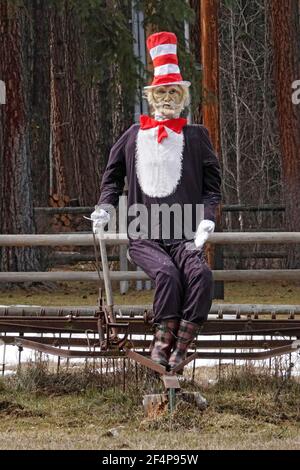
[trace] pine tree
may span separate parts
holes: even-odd
[[[31,175],[30,149],[29,142],[29,125],[30,119],[29,112],[30,82],[30,59],[32,51],[31,31],[26,12],[26,2],[16,4],[7,0],[0,3],[0,30],[1,34],[0,51],[0,76],[7,86],[7,95],[6,104],[0,107],[0,234],[10,234],[35,233],[35,227],[33,213],[33,195]],[[39,259],[37,250],[29,248],[17,248],[11,247],[2,249],[0,255],[0,271],[22,271],[39,270]]]
[[[282,162],[283,196],[285,205],[286,225],[288,231],[300,231],[300,198],[299,194],[300,182],[300,106],[293,103],[292,96],[292,84],[300,78],[300,59],[299,44],[300,30],[298,0],[272,0],[271,5],[271,20],[274,50],[276,91]],[[300,250],[298,246],[290,247],[288,251],[288,268],[298,268],[300,261]]]

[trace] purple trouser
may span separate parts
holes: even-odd
[[[212,273],[206,262],[203,250],[187,250],[187,242],[183,241],[177,242],[169,245],[161,241],[138,239],[140,240],[130,240],[129,249],[129,254],[134,263],[146,272],[151,279],[155,281],[156,288],[153,306],[154,316],[154,320],[157,324],[164,320],[177,318],[192,322],[199,324],[206,320],[212,303],[213,291],[213,280]]]

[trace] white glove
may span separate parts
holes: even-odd
[[[215,223],[213,221],[207,220],[202,220],[199,225],[195,236],[195,246],[199,249],[201,249],[207,240],[209,236],[209,234],[214,232],[215,227]]]
[[[98,208],[96,208],[94,212],[91,215],[91,219],[93,222],[93,231],[95,234],[100,232],[104,227],[110,220],[110,216],[108,212],[102,209]]]

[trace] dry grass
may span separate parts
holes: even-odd
[[[146,375],[140,371],[137,383],[135,370],[128,371],[126,392],[122,388],[123,375],[119,374],[119,385],[109,377],[101,377],[87,369],[79,371],[67,372],[62,370],[58,376],[42,365],[21,370],[18,376],[0,381],[0,449],[184,449],[300,449],[300,385],[294,381],[271,377],[263,370],[259,374],[250,369],[228,368],[216,384],[217,371],[213,368],[201,368],[196,375],[202,387],[185,382],[185,388],[200,389],[209,401],[209,408],[203,413],[188,404],[179,402],[174,414],[161,416],[151,420],[145,418],[142,406],[142,394],[147,393],[160,393],[162,386],[152,375]],[[0,304],[73,305],[96,305],[98,292],[96,285],[85,283],[60,284],[54,291],[16,289],[0,293]],[[267,283],[232,283],[225,283],[225,302],[236,303],[279,303],[300,304],[300,283],[289,284],[281,282]],[[115,303],[152,303],[153,291],[131,291],[123,297],[115,292]]]
[[[138,384],[132,378],[128,382],[125,394],[120,387],[112,388],[112,382],[107,381],[105,390],[101,384],[101,376],[85,370],[70,373],[65,372],[58,375],[49,372],[44,366],[38,366],[37,370],[32,366],[20,375],[0,382],[0,415],[1,419],[0,442],[0,449],[184,449],[296,449],[300,447],[300,384],[293,380],[272,377],[265,371],[257,373],[253,368],[228,369],[226,374],[218,383],[204,388],[198,384],[184,383],[184,389],[199,390],[208,398],[209,408],[203,413],[192,405],[178,401],[174,412],[151,419],[145,418],[142,406],[142,397],[144,393],[158,392],[161,388],[160,382],[153,375],[146,380],[144,376],[140,375],[141,380]]]
[[[96,284],[92,283],[75,282],[73,283],[57,283],[56,289],[47,291],[40,289],[32,289],[28,290],[19,288],[5,291],[0,291],[0,304],[8,305],[14,304],[55,306],[66,305],[97,305],[98,289]],[[265,282],[231,282],[225,283],[225,295],[224,302],[231,303],[245,303],[300,304],[300,283],[290,283],[279,281],[275,281],[271,283]],[[114,291],[114,300],[116,304],[148,304],[152,302],[154,291],[137,291],[132,288],[126,295],[120,295],[117,288]],[[215,300],[215,302],[220,302],[220,300]]]

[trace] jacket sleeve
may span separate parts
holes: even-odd
[[[215,222],[216,214],[216,208],[220,203],[222,198],[221,195],[221,171],[219,161],[215,153],[210,139],[208,130],[203,126],[200,127],[202,135],[201,137],[203,157],[203,196],[202,201],[204,205],[204,219]]]
[[[100,190],[100,198],[97,205],[108,212],[110,212],[111,207],[117,207],[119,202],[119,198],[122,194],[124,188],[126,172],[125,153],[125,146],[127,141],[129,130],[127,130],[113,146],[111,149],[107,165],[103,175]]]

